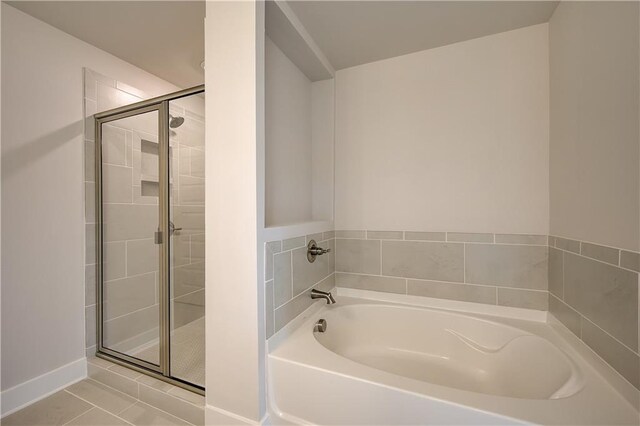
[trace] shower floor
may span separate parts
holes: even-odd
[[[171,375],[176,378],[204,387],[205,373],[205,317],[196,320],[174,330],[171,335]],[[154,344],[136,353],[134,356],[147,360],[154,363],[159,363],[159,351],[158,344]]]

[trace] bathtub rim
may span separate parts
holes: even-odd
[[[523,397],[500,393],[484,392],[447,384],[433,382],[394,372],[387,369],[374,366],[367,363],[363,363],[329,347],[320,337],[325,337],[325,334],[311,333],[315,340],[326,349],[342,357],[363,365],[409,379],[430,383],[436,385],[468,392],[478,393],[500,397],[542,401],[569,398],[582,390],[587,382],[579,361],[567,350],[541,334],[537,330],[519,326],[522,324],[506,322],[504,317],[499,318],[482,314],[472,314],[463,312],[409,305],[401,305],[368,300],[364,303],[359,303],[363,299],[349,298],[349,303],[341,306],[337,305],[322,315],[334,327],[332,315],[343,310],[349,311],[354,309],[374,310],[380,309],[386,312],[399,310],[413,312],[420,316],[422,311],[441,316],[445,322],[450,318],[461,318],[467,321],[479,322],[489,327],[493,327],[513,333],[517,333],[517,337],[531,337],[546,343],[555,349],[557,360],[568,373],[568,377],[555,391],[550,397]],[[447,327],[446,323],[442,324],[438,321],[437,327],[445,331]],[[518,368],[523,368],[520,360],[517,360]],[[562,395],[555,397],[556,393]]]
[[[595,370],[596,374],[612,388],[615,393],[640,415],[640,392],[576,336],[572,333],[549,312],[482,304],[412,296],[389,294],[370,291],[340,288],[334,290],[338,297],[349,298],[348,304],[365,304],[396,305],[427,308],[439,311],[490,317],[495,320],[505,319],[507,324],[511,320],[521,320],[532,323],[536,323],[540,326],[548,326],[564,344],[580,357],[579,364],[586,364]],[[306,310],[270,338],[267,342],[267,350],[268,356],[272,356],[282,344],[312,317],[324,309],[324,302],[318,300]],[[333,353],[329,350],[323,347],[323,349]]]
[[[529,309],[492,305],[445,299],[440,299],[418,296],[395,294],[339,287],[335,287],[333,291],[337,298],[344,297],[363,300],[363,303],[380,302],[381,304],[402,305],[410,307],[419,307],[464,314],[485,315],[497,318],[506,318],[529,321],[540,323],[546,323],[550,312]],[[269,338],[267,342],[267,352],[270,353],[274,351],[296,330],[312,315],[323,308],[325,301],[317,300],[308,308]]]

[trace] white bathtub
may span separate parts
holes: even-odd
[[[640,394],[561,328],[545,321],[546,315],[538,312],[539,321],[518,319],[520,310],[495,308],[502,317],[348,297],[338,294],[338,304],[330,306],[316,304],[296,321],[271,339],[268,368],[270,404],[274,423],[279,419],[300,424],[509,424],[518,423],[565,424],[640,424],[637,402]],[[321,318],[328,322],[325,333],[313,333],[314,323]],[[478,309],[479,305],[450,302],[451,307],[469,307]]]

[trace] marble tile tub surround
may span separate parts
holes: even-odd
[[[335,232],[336,257],[335,262],[335,286],[386,292],[541,310],[548,310],[548,291],[547,262],[548,252],[547,235],[442,232],[339,230]]]
[[[640,253],[601,245],[554,236],[549,236],[549,311],[572,332],[637,388],[640,389],[639,315],[638,274],[640,270]]]
[[[265,286],[266,338],[270,337],[306,309],[313,303],[309,293],[312,288],[329,291],[335,287],[334,273],[335,269],[335,246],[334,231],[327,231],[313,234],[300,236],[283,240],[273,241],[265,243]],[[306,255],[307,251],[307,245],[312,238],[321,248],[330,248],[331,252],[325,255],[318,256],[313,263],[308,262]]]

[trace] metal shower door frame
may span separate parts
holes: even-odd
[[[204,388],[171,376],[171,355],[170,262],[170,187],[169,112],[169,101],[204,92],[204,84],[195,87],[103,112],[94,115],[95,125],[95,159],[96,245],[96,328],[97,338],[96,342],[97,356],[147,374],[172,384],[204,395]],[[108,348],[103,345],[104,332],[103,328],[104,306],[103,290],[104,286],[103,265],[102,144],[102,124],[154,111],[158,112],[159,178],[159,259],[159,306],[159,365],[154,364]]]

